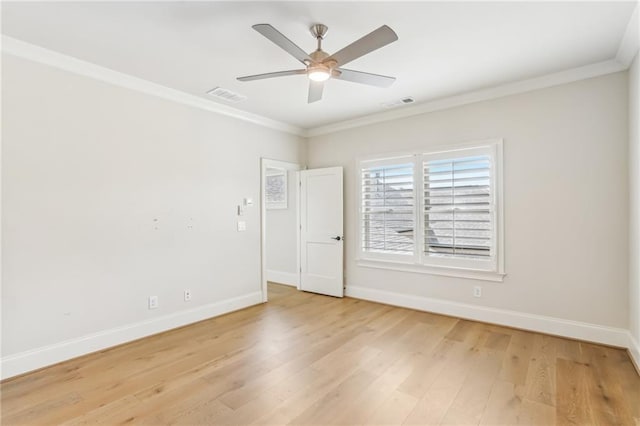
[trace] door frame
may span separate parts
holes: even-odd
[[[300,270],[301,266],[300,249],[300,184],[299,171],[303,170],[303,166],[297,163],[271,159],[262,157],[261,162],[260,197],[260,206],[261,224],[260,228],[261,242],[261,282],[262,302],[268,302],[267,271],[267,259],[266,240],[267,236],[266,215],[267,214],[266,203],[265,185],[266,179],[266,171],[268,167],[277,167],[286,169],[288,171],[295,171],[295,187],[296,201],[295,205],[296,213],[296,273],[298,277],[296,289],[300,289]],[[290,202],[288,206],[293,206]]]

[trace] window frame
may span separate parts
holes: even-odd
[[[370,167],[389,165],[413,163],[413,181],[414,179],[413,193],[414,197],[413,210],[414,223],[419,212],[419,207],[416,201],[416,191],[420,188],[416,188],[416,154],[405,154],[389,156],[384,156],[384,158],[362,159],[358,161],[358,175],[357,179],[358,183],[358,249],[361,254],[360,258],[363,258],[362,253],[366,253],[365,258],[371,260],[379,260],[389,262],[412,264],[411,259],[416,257],[418,249],[414,239],[413,255],[386,253],[382,253],[363,251],[362,244],[364,237],[363,230],[364,224],[362,219],[363,215],[362,169],[362,165],[366,163]]]
[[[441,145],[417,151],[373,155],[356,159],[358,208],[357,251],[356,263],[360,266],[410,272],[431,274],[501,282],[505,276],[504,267],[504,244],[503,143],[503,139],[489,139],[455,144]],[[491,192],[493,204],[492,217],[492,254],[489,260],[452,258],[429,256],[424,253],[424,230],[426,225],[423,214],[425,202],[424,195],[424,162],[438,158],[451,158],[456,155],[457,150],[460,157],[472,155],[476,153],[489,154],[491,163]],[[413,255],[404,255],[368,252],[363,249],[362,242],[364,238],[362,176],[363,167],[370,167],[377,165],[406,163],[409,158],[413,158],[414,200],[414,219],[415,223]]]

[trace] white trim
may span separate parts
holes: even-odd
[[[638,16],[640,7],[637,4],[629,20],[623,37],[616,55],[616,61],[623,65],[626,69],[630,66],[635,56],[639,49],[640,42],[639,37],[640,29]]]
[[[495,138],[479,139],[473,139],[458,141],[454,140],[448,142],[440,140],[438,143],[433,145],[428,142],[420,149],[375,153],[367,153],[356,158],[356,168],[361,163],[370,163],[376,165],[379,163],[384,164],[387,159],[392,164],[396,159],[409,158],[421,154],[425,151],[424,147],[428,148],[426,152],[436,153],[441,152],[449,152],[459,150],[465,150],[471,148],[475,148],[483,146],[489,146],[498,143],[504,144],[504,139],[496,137]]]
[[[633,28],[638,26],[638,8],[636,7],[621,43],[615,60],[609,60],[538,77],[434,100],[401,109],[374,114],[363,117],[312,128],[305,129],[244,111],[174,89],[169,88],[143,79],[119,72],[4,35],[1,39],[1,48],[4,53],[41,63],[123,87],[212,112],[228,116],[269,128],[308,138],[344,130],[474,103],[545,88],[626,70],[638,49],[638,41],[633,36]]]
[[[291,208],[297,209],[296,216],[296,271],[300,271],[301,260],[300,255],[300,196],[299,173],[303,166],[297,163],[283,161],[265,158],[261,158],[260,202],[261,230],[260,228],[261,248],[261,282],[262,302],[268,302],[268,291],[267,282],[269,279],[267,267],[267,259],[266,240],[267,236],[266,217],[267,213],[266,204],[266,196],[264,188],[266,177],[266,169],[269,167],[283,168],[289,171],[295,171],[296,193],[296,203],[289,203]],[[300,272],[297,273],[296,286],[300,290]]]
[[[494,138],[475,141],[468,141],[438,145],[425,150],[400,153],[373,154],[357,158],[355,167],[358,175],[355,188],[358,198],[357,260],[359,266],[408,272],[448,276],[491,281],[502,282],[505,275],[504,262],[504,228],[503,149],[504,142],[502,138]],[[423,243],[421,238],[424,234],[424,224],[420,212],[424,210],[424,198],[417,195],[423,193],[423,162],[429,158],[448,158],[454,155],[468,156],[473,152],[481,152],[490,155],[492,164],[491,184],[493,197],[493,218],[495,225],[493,229],[493,254],[489,260],[435,259],[425,256],[420,248]],[[363,211],[362,172],[363,168],[413,163],[414,173],[414,255],[367,252],[362,249],[363,233],[362,221]]]
[[[421,153],[418,171],[418,180],[421,189],[418,203],[420,212],[425,211],[424,186],[425,178],[423,174],[425,163],[433,159],[449,159],[457,157],[466,157],[476,155],[489,155],[491,164],[490,183],[492,227],[492,239],[491,255],[487,260],[473,259],[466,259],[442,257],[442,258],[426,256],[423,250],[418,251],[418,263],[432,267],[459,268],[465,271],[483,271],[493,273],[493,278],[499,278],[500,282],[504,274],[504,242],[502,238],[503,232],[504,213],[502,208],[503,204],[503,191],[501,174],[503,169],[503,138],[480,141],[474,145],[468,143],[457,145],[451,145],[445,149],[438,151],[430,149]],[[423,247],[424,229],[425,223],[421,215],[419,215],[419,228],[420,247]]]
[[[300,165],[300,169],[296,171],[295,175],[296,177],[296,204],[295,206],[297,210],[296,217],[296,228],[297,232],[296,239],[296,269],[298,276],[298,280],[297,289],[300,290],[301,288],[301,275],[302,271],[301,266],[301,216],[301,184],[302,186],[301,177],[301,171],[306,170],[307,166],[301,167]]]
[[[478,270],[430,265],[411,263],[407,263],[387,260],[359,259],[356,262],[358,266],[370,268],[390,270],[405,272],[426,274],[479,280],[498,282],[503,282],[505,273],[501,272]]]
[[[10,37],[2,35],[2,52],[25,59],[55,67],[60,69],[91,78],[186,105],[238,119],[265,127],[304,137],[305,132],[301,128],[244,111],[190,94],[123,73],[44,48]]]
[[[163,316],[91,334],[12,355],[6,356],[0,359],[1,380],[11,377],[67,360],[172,329],[228,313],[261,303],[262,299],[260,291],[249,294],[209,304]]]
[[[5,244],[0,244],[0,293],[1,295],[3,286],[2,277],[5,274],[2,274],[3,261],[4,257],[2,254],[2,246]],[[2,188],[2,177],[4,173],[1,173],[2,163],[2,153],[4,152],[4,148],[3,144],[2,137],[0,137],[0,188]],[[3,314],[3,307],[4,303],[0,299],[0,318],[5,318]],[[3,340],[0,334],[0,354],[4,353],[3,352]],[[3,219],[3,209],[0,207],[0,224],[4,223]],[[0,190],[0,206],[4,205],[2,203],[4,197],[2,195],[3,191]],[[2,106],[5,102],[0,102],[0,117],[5,117],[2,113]],[[2,58],[0,55],[0,75],[3,69]],[[0,357],[0,380],[2,376],[2,363]],[[2,238],[2,226],[0,226],[0,241],[4,241]],[[0,94],[2,90],[0,87]]]
[[[535,78],[507,84],[430,101],[410,107],[369,115],[364,117],[312,128],[306,131],[304,136],[311,137],[328,134],[340,131],[417,115],[464,105],[532,91],[622,71],[629,68],[613,59]]]
[[[350,285],[346,286],[346,295],[350,297],[413,309],[489,323],[587,341],[619,347],[629,347],[629,332],[624,329],[552,317],[462,303],[444,300],[397,293]]]
[[[640,375],[640,343],[632,336],[631,332],[627,332],[628,334],[628,351],[631,359],[639,375]]]
[[[271,282],[298,287],[299,283],[299,274],[288,272],[277,271],[271,270],[266,270],[266,279]]]
[[[363,230],[363,218],[364,214],[363,207],[363,169],[410,164],[413,171],[413,199],[414,203],[413,216],[415,223],[414,235],[420,235],[416,218],[420,216],[419,213],[418,198],[416,194],[417,189],[415,184],[418,180],[418,155],[414,152],[408,152],[401,155],[385,155],[371,156],[366,159],[360,158],[356,158],[356,165],[355,169],[357,174],[356,185],[356,191],[358,203],[357,230],[357,249],[358,257],[366,260],[370,260],[374,262],[381,261],[381,265],[397,263],[404,264],[414,262],[418,255],[418,249],[414,239],[414,248],[413,253],[380,253],[369,251],[364,251],[362,245],[364,239]]]

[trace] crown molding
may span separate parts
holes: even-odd
[[[436,111],[564,84],[621,71],[629,67],[638,50],[638,9],[637,5],[628,24],[615,59],[592,64],[534,78],[429,101],[412,106],[312,128],[306,129],[227,106],[206,99],[85,61],[10,37],[2,35],[1,42],[2,52],[130,89],[215,113],[227,116],[268,128],[308,138],[364,126],[413,116]]]
[[[10,37],[2,35],[1,42],[1,49],[3,53],[51,66],[80,75],[92,78],[122,87],[211,112],[234,118],[272,129],[304,137],[304,130],[295,126],[214,102],[206,99],[123,73],[51,50]]]
[[[639,49],[640,40],[639,13],[639,7],[637,2],[636,6],[629,20],[618,50],[616,56],[616,61],[617,61],[627,68],[630,66]]]
[[[304,136],[313,137],[387,121],[399,119],[435,111],[447,109],[472,103],[494,99],[573,82],[617,72],[625,70],[629,67],[613,59],[538,77],[466,93],[449,97],[442,98],[408,107],[386,112],[374,114],[363,117],[309,129]]]

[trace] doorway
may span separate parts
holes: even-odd
[[[300,282],[300,225],[299,202],[300,197],[299,178],[298,174],[302,167],[296,163],[282,161],[263,158],[261,162],[261,214],[262,294],[263,302],[268,301],[268,282],[272,282],[299,288]]]

